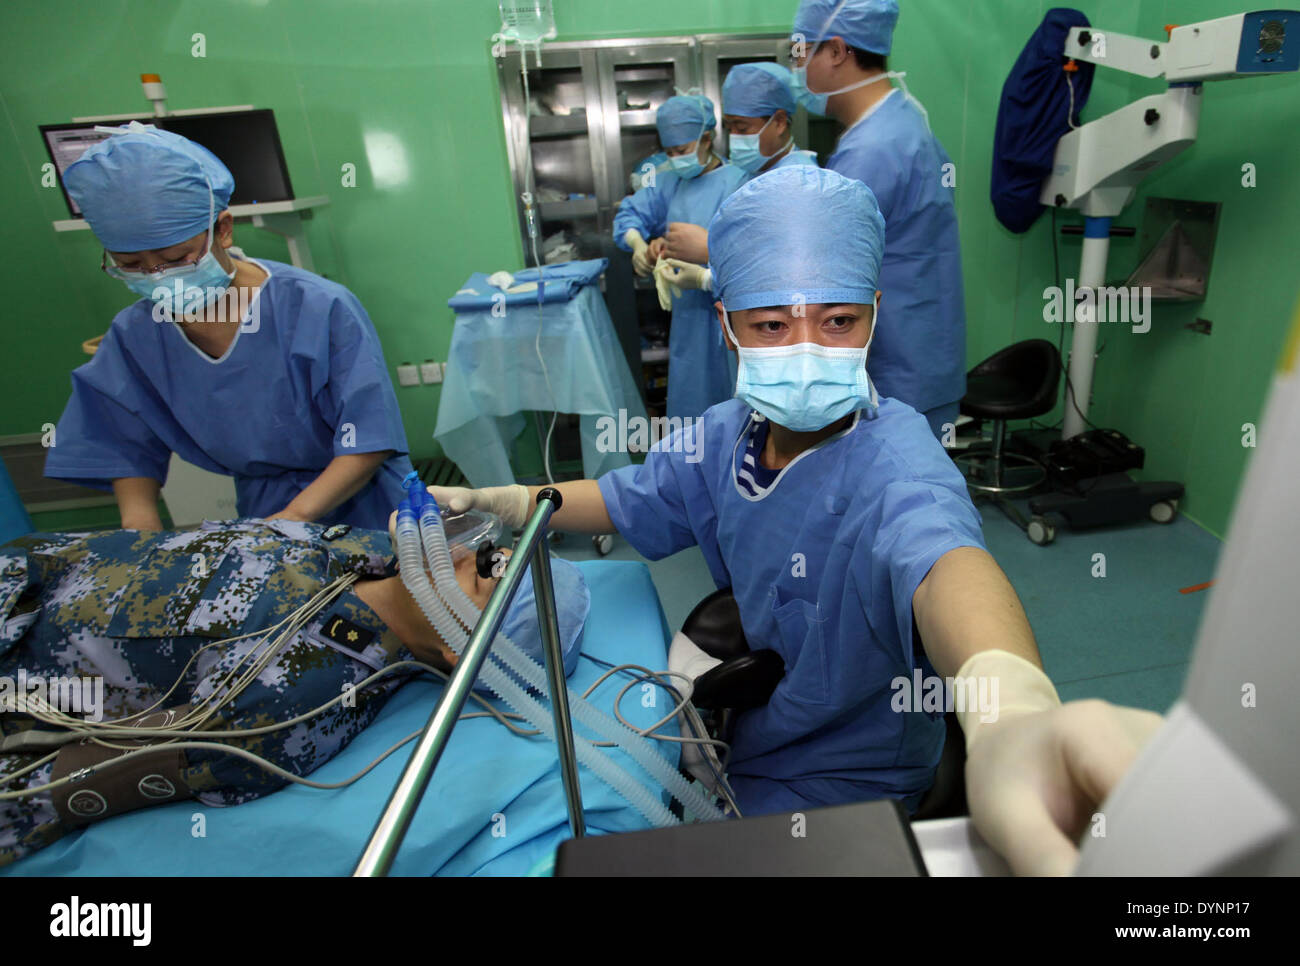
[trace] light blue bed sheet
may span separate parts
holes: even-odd
[[[145,809],[109,819],[66,837],[0,872],[8,875],[161,876],[330,876],[350,874],[415,744],[411,742],[353,785],[334,791],[292,785],[262,799],[227,808],[209,808],[192,801]],[[489,717],[458,722],[393,867],[392,875],[524,875],[552,854],[569,833],[555,746],[541,737],[520,738]],[[614,664],[635,663],[654,669],[666,668],[668,630],[647,567],[639,562],[596,561],[578,563],[590,585],[592,602],[582,652]],[[423,727],[444,686],[419,680],[403,685],[375,722],[330,762],[309,777],[329,783],[351,777],[399,739]],[[584,768],[579,771],[589,834],[645,829],[647,823],[624,799]],[[625,718],[645,728],[673,706],[656,688],[654,707],[643,707],[641,685],[633,686],[620,707]],[[580,694],[605,670],[584,657],[568,684]],[[627,675],[613,675],[592,697],[607,712]],[[655,743],[670,760],[676,761],[676,744]],[[202,815],[205,835],[194,835]]]

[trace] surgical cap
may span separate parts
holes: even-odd
[[[833,36],[839,36],[851,47],[882,55],[890,54],[893,31],[899,15],[898,0],[802,0],[796,13],[791,35],[801,35],[811,51],[811,46]]]
[[[574,673],[581,648],[582,633],[590,608],[590,594],[582,572],[576,565],[564,559],[552,556],[551,562],[559,632],[566,676]],[[500,630],[526,653],[544,666],[543,646],[536,607],[531,566],[531,562],[524,574]]]
[[[763,62],[738,65],[728,72],[722,91],[723,113],[745,117],[767,117],[783,109],[791,118],[796,113],[796,101],[791,89],[791,72],[779,64]]]
[[[709,252],[714,292],[728,311],[801,304],[873,304],[885,241],[885,222],[872,191],[862,182],[813,165],[778,167],[740,187],[723,202],[709,225]]]
[[[233,177],[224,164],[205,148],[181,136],[134,121],[110,137],[86,150],[63,174],[64,184],[97,238],[110,251],[127,253],[168,248],[206,231],[213,217],[226,209],[234,187]]]
[[[663,147],[669,148],[687,144],[698,139],[704,131],[717,127],[714,106],[710,99],[701,94],[671,96],[658,110],[656,120],[660,141]]]

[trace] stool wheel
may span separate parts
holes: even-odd
[[[1171,523],[1177,515],[1178,503],[1177,499],[1163,500],[1152,504],[1149,510],[1150,518],[1155,522],[1163,524]]]
[[[1054,541],[1056,533],[1055,529],[1045,517],[1040,515],[1035,515],[1030,520],[1026,530],[1028,538],[1034,543],[1041,546],[1049,544]]]

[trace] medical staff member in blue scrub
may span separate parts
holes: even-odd
[[[873,352],[872,378],[882,394],[905,402],[925,415],[937,437],[944,438],[944,425],[954,425],[965,388],[965,321],[960,249],[949,156],[931,130],[919,103],[887,82],[904,75],[886,70],[898,8],[897,0],[802,0],[792,30],[796,93],[811,112],[835,117],[847,127],[826,167],[864,182],[877,197],[888,228],[880,283],[887,296],[881,307],[881,332]]]
[[[799,166],[773,171],[736,190],[708,226],[719,323],[740,356],[737,397],[652,448],[644,464],[615,470],[599,479],[557,484],[564,499],[551,524],[582,533],[619,533],[651,560],[698,544],[718,586],[732,587],[750,648],[772,648],[784,659],[785,673],[766,706],[739,715],[732,750],[730,781],[746,816],[891,796],[914,807],[931,782],[945,736],[942,715],[900,698],[899,682],[954,677],[990,681],[998,696],[994,708],[957,708],[967,745],[967,794],[976,828],[1018,873],[1065,873],[1078,857],[1074,844],[1096,806],[1159,723],[1159,716],[1091,701],[1063,705],[1042,669],[1032,632],[1012,586],[982,544],[980,521],[960,476],[918,412],[875,392],[866,369],[874,338],[885,225],[872,194],[861,182],[815,167]],[[429,488],[437,500],[457,511],[473,507],[498,513],[512,527],[525,521],[541,487],[512,486],[480,489]]]
[[[792,75],[788,68],[775,63],[761,62],[737,65],[728,72],[722,91],[723,126],[728,132],[728,155],[731,162],[745,170],[749,180],[775,168],[793,165],[817,165],[815,152],[802,150],[796,147],[790,126],[798,106],[792,88]]]
[[[729,133],[729,159],[745,171],[747,181],[775,168],[796,165],[817,165],[816,153],[797,149],[791,131],[791,122],[797,109],[790,70],[776,63],[761,62],[734,66],[728,73],[723,85],[723,126]],[[675,231],[676,251],[687,245],[700,263],[667,256],[663,260],[666,280],[677,289],[710,291],[712,282],[708,269],[707,228],[691,226],[677,226]]]
[[[239,516],[349,524],[381,530],[403,494],[401,480],[412,469],[397,403],[375,329],[357,298],[342,286],[284,263],[231,256],[233,218],[226,208],[235,183],[228,169],[205,148],[175,134],[134,122],[88,150],[64,172],[64,184],[104,248],[103,269],[142,298],[118,313],[93,359],[72,373],[72,392],[46,461],[46,476],[114,492],[126,529],[162,529],[157,503],[172,453],[203,469],[235,477]]]
[[[693,94],[670,97],[657,111],[656,121],[660,139],[672,165],[672,172],[657,175],[653,182],[622,201],[615,218],[613,232],[617,245],[632,253],[633,268],[639,276],[651,275],[659,258],[665,255],[690,262],[707,261],[707,253],[681,249],[674,244],[676,233],[686,226],[706,226],[723,200],[746,178],[744,170],[724,162],[713,150],[713,132],[717,124],[714,106],[706,96]],[[669,365],[666,414],[670,417],[697,417],[710,407],[731,397],[734,387],[734,365],[716,326],[709,294],[698,291],[683,291],[673,299],[669,344]]]

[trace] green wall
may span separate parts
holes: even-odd
[[[0,222],[0,264],[7,308],[0,365],[6,404],[0,412],[0,435],[34,432],[60,415],[83,340],[102,332],[130,295],[96,269],[100,250],[88,232],[55,234],[49,222],[67,216],[59,190],[40,185],[40,166],[47,160],[36,126],[82,115],[146,110],[137,75],[161,73],[173,108],[249,103],[275,109],[296,194],[331,196],[308,226],[317,271],[355,290],[379,329],[388,363],[446,357],[452,325],[445,301],[470,272],[521,265],[489,37],[499,27],[495,3],[484,0],[214,0],[86,2],[24,0],[7,4],[0,76],[0,170],[5,216]],[[1188,483],[1187,512],[1221,533],[1248,453],[1239,446],[1240,423],[1257,420],[1295,293],[1294,250],[1283,214],[1296,212],[1299,188],[1283,176],[1300,103],[1296,76],[1207,86],[1200,142],[1144,186],[1151,193],[1225,202],[1210,294],[1203,306],[1156,309],[1150,334],[1109,337],[1098,367],[1095,420],[1120,428],[1147,447],[1149,471]],[[1058,334],[1042,320],[1042,292],[1054,273],[1048,218],[1020,238],[996,225],[987,198],[993,124],[1002,81],[1028,35],[1051,4],[1018,0],[905,0],[893,56],[955,162],[969,320],[968,353],[972,363],[1014,340]],[[795,0],[662,0],[652,5],[594,0],[554,0],[561,39],[702,32],[768,32],[788,29]],[[1158,38],[1163,24],[1222,15],[1242,7],[1208,0],[1107,0],[1080,5],[1098,27]],[[414,455],[433,455],[438,386],[397,390]],[[1098,74],[1085,119],[1113,109],[1150,90],[1148,83],[1104,71]],[[288,260],[278,236],[240,225],[236,241],[252,255]],[[1111,277],[1124,276],[1136,255],[1132,241],[1112,245]],[[1194,335],[1181,325],[1199,314],[1215,322],[1212,337]],[[1076,270],[1078,241],[1061,242],[1062,271]],[[1259,188],[1240,189],[1240,165],[1257,164]],[[356,165],[357,187],[341,187],[342,165]],[[193,34],[205,34],[206,58],[192,57]],[[1138,224],[1140,198],[1119,223]]]
[[[1300,187],[1295,176],[1300,118],[1300,75],[1280,76],[1205,84],[1198,142],[1144,182],[1125,220],[1133,224],[1147,195],[1222,203],[1208,292],[1204,302],[1155,305],[1150,332],[1109,336],[1097,366],[1095,421],[1118,427],[1147,448],[1146,479],[1178,479],[1188,486],[1187,511],[1210,530],[1224,535],[1236,492],[1253,449],[1242,447],[1242,424],[1259,422],[1300,289],[1297,270],[1296,217],[1300,212]],[[1166,23],[1189,23],[1267,6],[1220,0],[1142,0],[1138,33],[1157,38]],[[1111,276],[1122,278],[1136,265],[1137,251],[1113,258]],[[1208,338],[1184,327],[1198,317],[1212,322]],[[1243,187],[1243,164],[1256,165],[1256,187]],[[1145,81],[1137,93],[1156,93],[1161,87]]]

